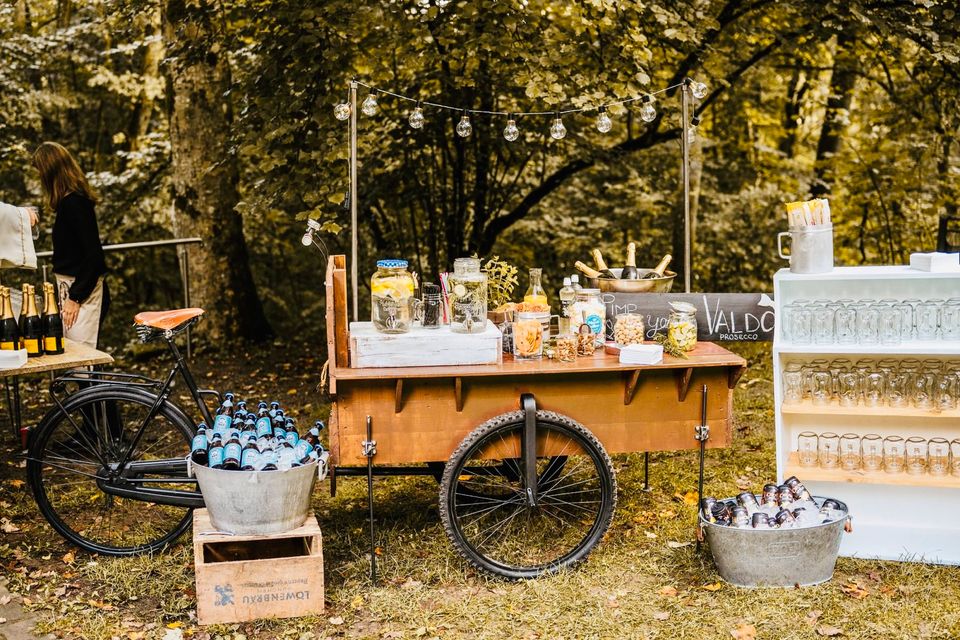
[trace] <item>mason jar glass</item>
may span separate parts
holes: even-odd
[[[880,435],[876,434],[865,434],[861,440],[861,465],[864,471],[878,471],[882,468],[883,460],[883,441]]]
[[[915,310],[915,330],[917,340],[926,341],[931,341],[936,340],[939,336],[939,331],[940,309],[944,301],[940,299],[932,299],[921,302]]]
[[[835,334],[836,342],[842,344],[852,344],[857,342],[856,311],[853,300],[839,300],[834,314]]]
[[[857,470],[860,466],[861,450],[860,438],[857,434],[851,433],[844,433],[840,439],[840,465],[842,469],[849,471]]]
[[[907,439],[905,445],[905,461],[907,473],[911,475],[922,475],[926,473],[927,469],[927,458],[928,446],[926,438],[914,436]]]

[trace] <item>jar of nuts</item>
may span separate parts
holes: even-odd
[[[589,325],[585,323],[580,326],[580,330],[577,336],[577,354],[580,356],[590,356],[594,354],[596,349],[596,338]]]
[[[633,313],[618,314],[615,320],[614,335],[614,340],[617,345],[622,346],[626,346],[634,344],[639,344],[643,342],[645,329],[643,315]]]
[[[557,336],[555,340],[555,349],[554,351],[556,359],[561,362],[575,362],[577,355],[577,337],[571,333],[564,333]]]

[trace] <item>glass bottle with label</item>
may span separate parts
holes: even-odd
[[[451,330],[460,333],[481,333],[485,331],[487,318],[487,275],[481,271],[479,258],[459,258],[454,261],[454,273],[449,277],[450,293],[451,321]]]
[[[378,260],[377,270],[371,278],[371,320],[377,330],[386,333],[404,333],[409,331],[413,321],[415,280],[407,268],[407,260]]]
[[[577,306],[580,321],[588,326],[595,337],[596,346],[603,346],[605,340],[606,326],[606,308],[602,301],[600,289],[583,288],[577,295]]]
[[[564,277],[563,286],[559,291],[560,304],[559,325],[559,334],[572,333],[571,320],[573,310],[572,308],[576,300],[576,290],[572,287],[572,283],[570,277]]]

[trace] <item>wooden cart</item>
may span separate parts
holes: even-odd
[[[725,447],[731,440],[733,388],[747,366],[744,359],[714,344],[701,342],[686,360],[665,355],[662,363],[646,366],[620,364],[617,358],[601,353],[566,364],[547,359],[516,361],[506,354],[501,364],[450,367],[350,368],[345,257],[332,256],[327,269],[327,331],[329,354],[329,391],[334,400],[329,423],[332,491],[339,475],[366,475],[373,528],[372,476],[378,475],[434,474],[440,481],[440,515],[450,538],[461,553],[478,568],[507,578],[530,578],[581,562],[609,527],[616,499],[616,483],[608,454],[701,448],[701,474],[704,447]]]

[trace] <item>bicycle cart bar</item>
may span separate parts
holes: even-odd
[[[374,466],[372,474],[376,476],[430,476],[434,475],[434,471],[427,467],[378,466]],[[364,467],[335,467],[335,475],[340,476],[366,476],[368,473],[368,469]]]
[[[187,463],[185,459],[175,458],[167,459],[130,461],[124,468],[124,472],[128,471],[134,475],[138,473],[154,473],[169,472],[173,473],[178,472],[182,474],[182,477],[186,477],[187,469]]]
[[[55,378],[51,385],[61,385],[66,382],[79,382],[88,383],[92,381],[105,384],[120,384],[129,385],[133,384],[156,387],[162,385],[161,381],[141,375],[121,372],[95,371],[83,369],[71,369],[64,372]]]
[[[650,452],[646,451],[644,454],[644,484],[642,490],[646,492],[650,492],[651,488],[649,484],[649,472]]]
[[[524,481],[527,504],[532,507],[537,505],[537,485],[538,481],[536,463],[536,416],[537,410],[535,398],[532,394],[522,394],[520,398],[521,408],[524,412],[524,425],[521,452],[524,469]]]
[[[136,483],[140,484],[145,483],[170,484],[191,484],[196,485],[197,483],[196,479],[179,476],[177,477],[160,477],[138,478],[123,478],[123,481],[127,483]]]
[[[372,418],[369,414],[366,418],[366,430],[367,438],[363,445],[364,454],[367,458],[367,493],[369,509],[370,541],[371,583],[376,586],[377,578],[376,549],[376,540],[374,516],[373,471],[373,458],[376,454],[376,441],[373,440],[372,423]]]
[[[205,506],[202,496],[199,492],[156,488],[148,488],[140,486],[131,486],[126,483],[112,483],[102,479],[98,479],[97,483],[100,490],[107,494],[135,500],[179,507],[201,508]]]

